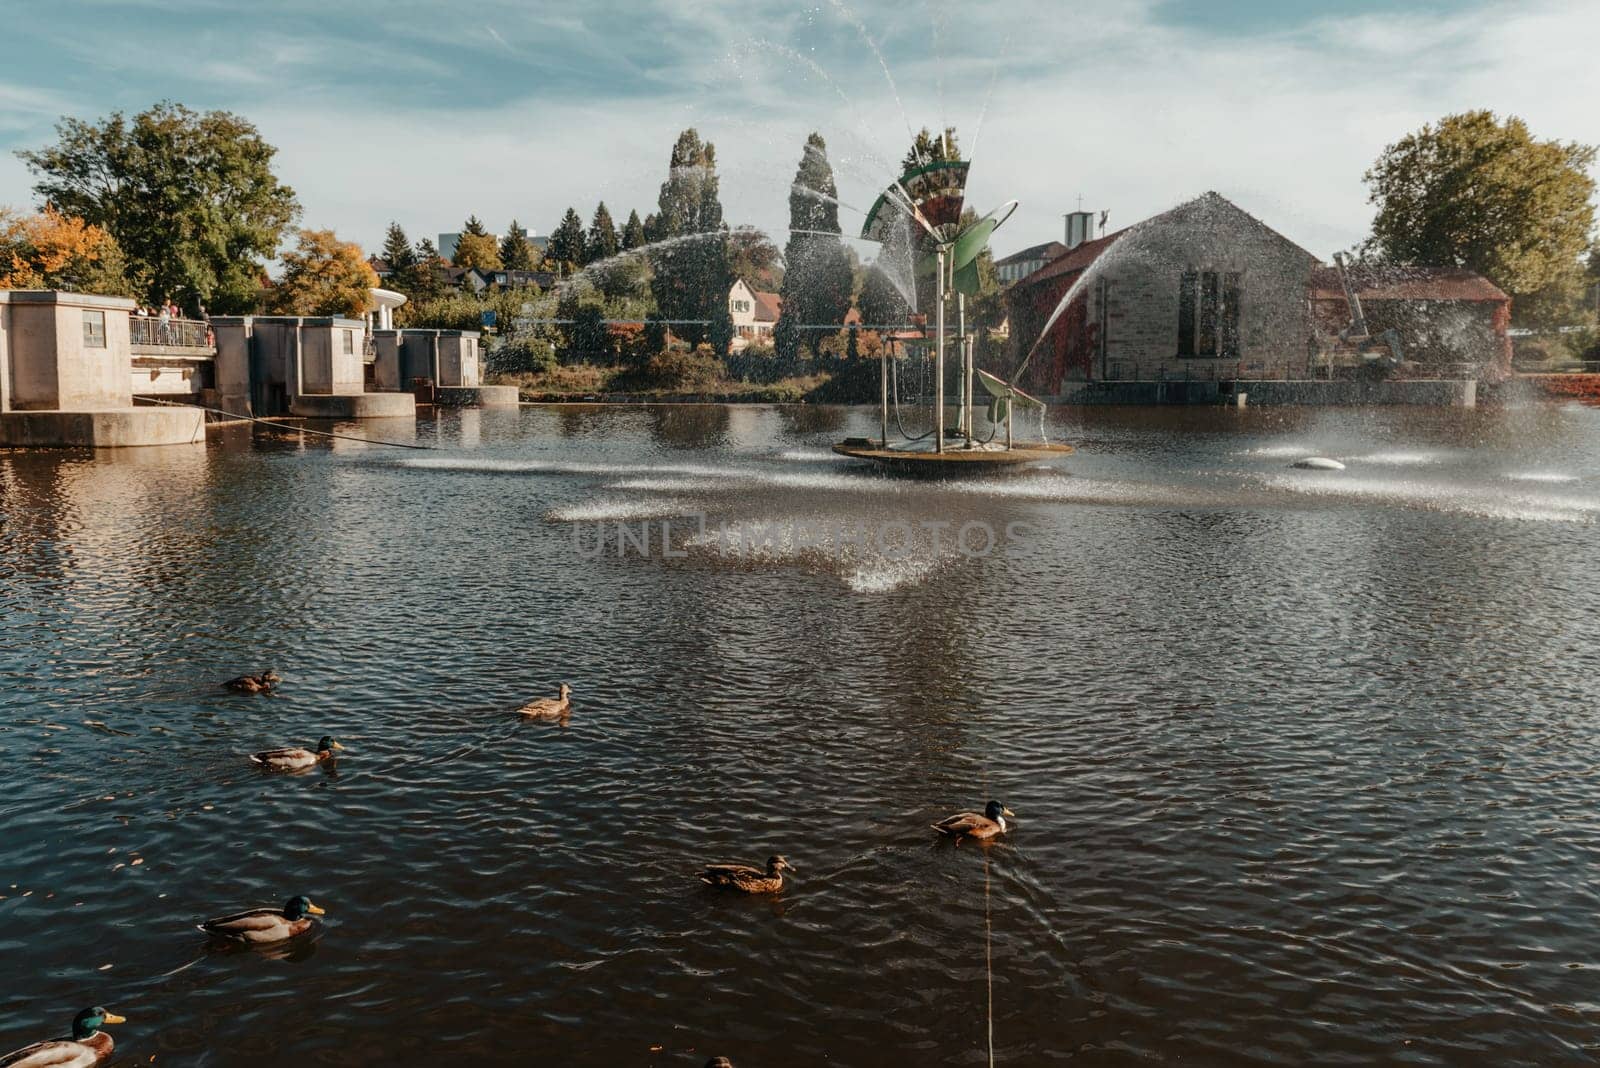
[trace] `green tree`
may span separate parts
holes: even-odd
[[[683,237],[692,239],[656,247],[651,254],[651,287],[658,308],[665,319],[686,321],[672,330],[693,346],[706,339],[709,325],[727,311],[727,296],[732,283],[728,260],[727,235],[720,202],[714,145],[703,141],[692,127],[680,134],[669,159],[668,179],[661,186],[658,201],[657,225],[664,238]]]
[[[961,157],[955,127],[947,126],[942,136],[934,135],[925,126],[918,132],[906,156],[902,162],[902,173],[931,162],[947,161],[959,161]]]
[[[611,216],[603,200],[597,207],[587,235],[585,249],[585,263],[590,264],[606,260],[616,255],[619,250],[619,239]]]
[[[485,237],[490,236],[486,228],[479,218],[475,214],[469,215],[464,225],[462,233],[465,235],[469,235],[477,237]]]
[[[444,285],[440,277],[441,272],[447,265],[431,238],[423,238],[417,242],[414,257],[415,261],[410,277],[403,280],[403,291],[415,302],[438,298],[444,292]]]
[[[1594,146],[1536,140],[1522,120],[1511,116],[1502,122],[1490,111],[1480,110],[1449,116],[1387,147],[1365,176],[1377,213],[1366,251],[1388,261],[1409,265],[1465,267],[1479,272],[1514,297],[1513,314],[1519,324],[1548,325],[1573,320],[1582,286],[1581,259],[1589,247],[1594,226],[1594,181],[1587,172],[1597,157]]]
[[[413,290],[406,287],[415,283],[417,279],[417,255],[402,227],[392,220],[387,229],[385,239],[379,257],[385,261],[391,272],[383,284],[390,288],[409,296]]]
[[[621,249],[630,251],[641,247],[647,243],[644,227],[636,210],[632,210],[624,226],[621,237]]]
[[[332,230],[301,230],[298,237],[296,248],[282,255],[284,270],[281,280],[268,291],[264,303],[269,312],[288,315],[361,317],[371,304],[370,289],[379,283],[359,244],[339,240]]]
[[[546,263],[551,264],[558,273],[569,274],[580,268],[584,263],[586,242],[582,220],[575,210],[569,207],[561,222],[552,233],[545,254]]]
[[[204,305],[216,312],[247,312],[255,307],[265,266],[300,211],[292,189],[280,183],[271,169],[276,151],[248,121],[224,111],[197,113],[180,105],[163,102],[130,118],[118,111],[96,124],[68,117],[56,125],[57,143],[40,150],[18,153],[38,179],[33,189],[45,203],[109,232],[125,255],[129,278],[143,299],[152,303],[168,297],[189,308]]]
[[[535,270],[541,257],[539,250],[529,240],[527,232],[515,218],[510,223],[507,233],[501,240],[499,252],[502,265],[507,270]]]
[[[753,228],[741,228],[730,231],[728,240],[730,268],[733,277],[743,279],[755,290],[774,292],[780,289],[783,273],[779,250],[763,231]]]
[[[824,139],[814,132],[808,138],[789,194],[790,236],[784,253],[785,269],[781,294],[783,299],[780,317],[791,319],[799,336],[815,356],[827,331],[798,329],[801,325],[840,324],[851,303],[853,279],[850,257],[839,236],[841,229],[838,216],[837,190]]]

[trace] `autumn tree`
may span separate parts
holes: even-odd
[[[552,264],[558,273],[569,274],[583,267],[586,251],[586,238],[581,218],[573,208],[569,207],[560,223],[552,233],[545,253],[547,263]]]
[[[672,331],[693,346],[708,338],[708,327],[728,316],[728,292],[732,284],[728,261],[727,236],[720,200],[714,145],[701,139],[693,128],[681,133],[670,155],[667,179],[660,188],[656,226],[662,240],[681,237],[689,240],[667,242],[651,250],[650,259],[652,272],[651,287],[658,308],[664,319],[679,321]]]
[[[1524,324],[1553,324],[1572,321],[1583,286],[1583,258],[1590,246],[1595,217],[1592,201],[1596,184],[1587,172],[1597,157],[1594,146],[1536,139],[1521,118],[1501,120],[1488,110],[1451,115],[1387,147],[1365,176],[1377,213],[1365,251],[1382,259],[1407,265],[1460,267],[1478,271],[1512,296],[1515,321]]]
[[[125,275],[125,259],[113,236],[78,217],[63,215],[48,205],[38,214],[25,215],[0,207],[0,289],[56,289],[117,296],[131,296],[133,292]]]
[[[784,255],[785,267],[780,318],[791,318],[794,328],[778,335],[785,339],[796,338],[810,348],[814,357],[827,331],[799,329],[803,326],[840,323],[850,307],[853,283],[850,255],[841,242],[836,183],[822,136],[813,132],[806,141],[789,197],[790,234]],[[782,356],[793,359],[795,352],[781,352]]]
[[[283,276],[268,293],[264,303],[271,314],[360,317],[369,309],[371,298],[370,289],[379,282],[358,244],[339,240],[332,230],[300,230],[295,249],[283,253]]]
[[[163,102],[130,118],[119,111],[96,123],[66,117],[56,126],[57,143],[38,150],[19,153],[37,179],[34,189],[43,202],[109,232],[126,256],[128,276],[140,297],[150,304],[169,298],[189,307],[204,305],[216,312],[247,312],[256,305],[263,263],[272,257],[300,211],[293,190],[279,182],[271,169],[276,151],[248,121],[225,111],[198,113],[180,105]]]
[[[514,218],[500,244],[500,257],[502,266],[509,270],[535,270],[539,263],[541,254],[536,246],[531,242],[526,231]]]
[[[470,215],[457,241],[452,261],[456,267],[489,270],[497,270],[503,267],[498,243],[475,215]]]

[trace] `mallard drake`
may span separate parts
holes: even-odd
[[[784,881],[783,872],[796,872],[795,868],[781,854],[769,857],[765,870],[754,866],[730,863],[706,865],[700,874],[700,880],[708,885],[738,890],[745,893],[772,893],[781,890]]]
[[[281,681],[281,677],[270,669],[259,673],[243,675],[226,681],[223,686],[236,692],[255,693],[271,693],[276,684]]]
[[[519,709],[519,715],[526,719],[559,719],[569,714],[571,687],[563,682],[559,688],[559,696],[555,698],[537,698],[527,703]]]
[[[110,1035],[100,1030],[103,1025],[124,1023],[126,1019],[98,1006],[80,1011],[74,1019],[71,1038],[38,1042],[0,1057],[0,1068],[89,1068],[107,1061],[111,1056],[114,1044]]]
[[[255,764],[275,770],[300,770],[332,759],[334,750],[344,751],[344,747],[330,736],[325,735],[319,740],[315,751],[296,747],[281,748],[251,754],[249,759]]]
[[[214,937],[248,945],[264,945],[283,941],[305,933],[315,923],[310,917],[323,915],[325,910],[315,905],[304,894],[290,899],[280,908],[262,907],[206,921],[198,925],[199,929]]]
[[[964,812],[949,816],[931,825],[935,829],[946,835],[959,840],[966,839],[987,840],[1005,833],[1010,829],[1005,817],[1015,817],[1014,813],[996,800],[990,800],[983,814]]]

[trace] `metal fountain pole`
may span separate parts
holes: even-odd
[[[974,369],[972,355],[972,340],[968,335],[965,317],[965,294],[958,294],[958,312],[960,324],[959,333],[961,340],[962,370],[962,407],[961,416],[965,437],[966,447],[971,448],[973,441],[973,416],[972,405]]]
[[[880,364],[881,422],[881,447],[887,450],[887,431],[889,404],[889,343],[886,339],[882,346]]]
[[[936,250],[937,281],[936,286],[936,357],[935,380],[935,452],[941,454],[944,450],[944,421],[945,417],[944,378],[943,372],[945,347],[945,279],[946,249],[941,243]]]

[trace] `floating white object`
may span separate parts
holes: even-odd
[[[1323,457],[1306,457],[1294,462],[1291,466],[1300,469],[1325,470],[1345,470],[1346,465],[1339,461]]]

